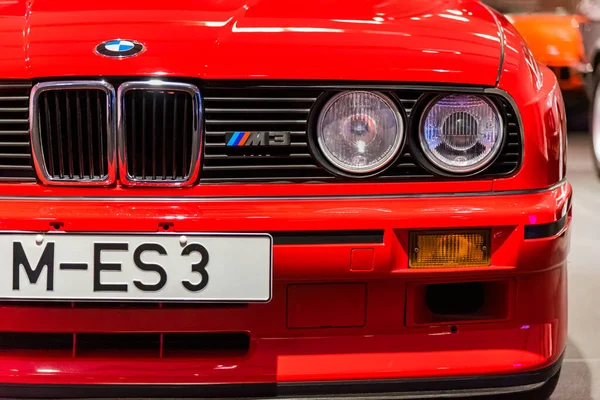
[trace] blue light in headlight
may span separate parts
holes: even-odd
[[[499,113],[494,104],[483,97],[467,94],[454,94],[436,99],[426,113],[421,130],[421,144],[428,159],[436,166],[449,172],[470,172],[483,167],[493,158],[499,149],[502,140],[502,121]]]

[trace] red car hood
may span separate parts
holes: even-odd
[[[207,79],[287,79],[428,82],[495,85],[501,57],[501,44],[497,27],[491,13],[478,2],[469,0],[351,0],[347,1],[331,0],[107,0],[99,1],[77,0],[10,0],[0,2],[0,78],[33,78],[53,76],[125,76],[140,75],[197,77]],[[116,38],[137,40],[146,46],[147,51],[136,57],[121,60],[102,57],[93,52],[100,42]]]

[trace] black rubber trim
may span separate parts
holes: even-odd
[[[248,397],[252,398],[277,397],[277,386],[274,382],[266,384],[234,384],[212,385],[54,385],[50,384],[38,385],[4,384],[0,384],[0,399],[64,399],[87,398],[101,398],[105,399],[116,398],[163,398],[167,399],[176,398],[233,398],[240,399]]]
[[[545,224],[533,225],[526,225],[524,235],[526,240],[529,239],[537,239],[550,237],[554,236],[558,234],[563,230],[567,223],[568,219],[568,214],[565,214],[562,218],[554,222]]]
[[[318,245],[341,244],[379,244],[383,243],[384,230],[361,230],[359,231],[304,231],[282,232],[270,232],[274,245]]]
[[[461,390],[522,386],[545,382],[551,379],[561,369],[564,353],[554,364],[541,370],[526,373],[506,375],[454,377],[446,378],[431,378],[403,380],[359,381],[316,382],[294,383],[284,383],[278,385],[278,395],[282,396],[301,395],[308,395],[312,396],[325,395],[355,394],[359,393],[364,394],[399,392],[457,390]]]
[[[235,398],[240,399],[257,398],[280,398],[299,397],[306,398],[331,395],[343,395],[345,399],[367,395],[420,391],[424,393],[445,390],[460,390],[515,387],[547,382],[559,372],[563,361],[563,354],[555,363],[543,369],[531,372],[490,376],[471,376],[467,377],[390,380],[352,381],[326,381],[322,382],[250,384],[212,385],[50,385],[0,384],[0,398],[43,398],[47,399],[58,398],[100,398],[149,397],[158,398],[193,397],[198,399],[219,398]]]

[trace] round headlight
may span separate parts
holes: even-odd
[[[423,116],[419,134],[421,146],[428,160],[442,170],[454,173],[466,173],[475,171],[487,165],[499,152],[503,137],[502,118],[496,106],[486,98],[475,95],[465,94],[457,94],[439,97],[432,102]]]
[[[384,95],[376,92],[355,91],[340,93],[332,98],[324,107],[319,118],[317,130],[317,139],[321,152],[330,163],[341,171],[358,174],[374,172],[382,168],[394,159],[401,147],[404,136],[404,125],[402,117],[393,102]]]

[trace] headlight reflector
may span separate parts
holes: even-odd
[[[331,99],[325,106],[320,115],[317,128],[317,138],[319,147],[322,153],[331,164],[342,171],[352,173],[370,173],[382,168],[396,156],[402,144],[404,136],[404,125],[402,117],[393,102],[386,96],[377,92],[353,91],[340,93]]]
[[[421,146],[428,160],[442,170],[454,173],[465,173],[472,172],[485,166],[495,157],[500,149],[503,137],[502,118],[496,106],[490,101],[480,96],[468,94],[454,94],[437,98],[427,110],[422,119],[419,135]]]

